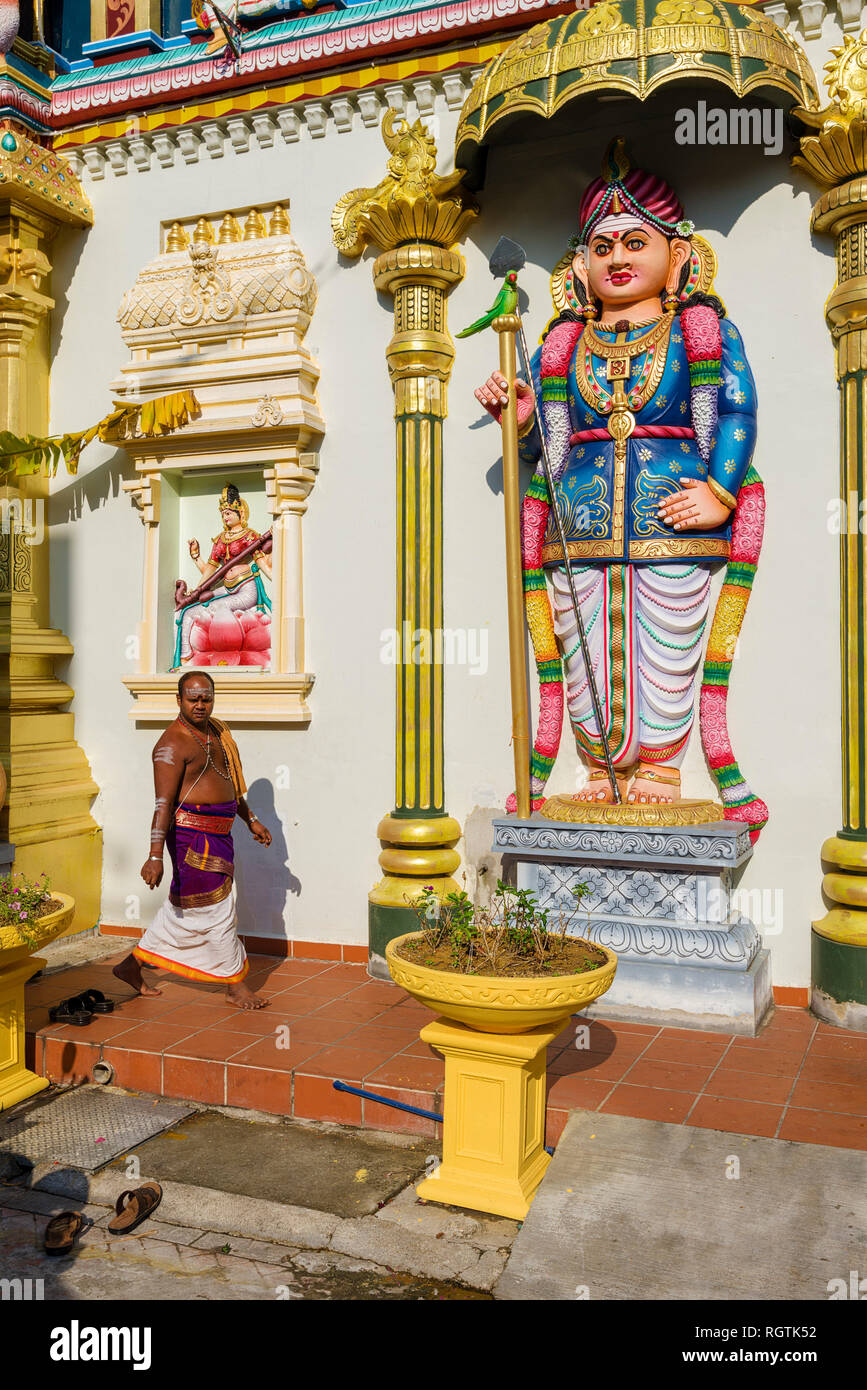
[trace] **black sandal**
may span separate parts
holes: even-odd
[[[49,1014],[50,1021],[77,1026],[85,1026],[91,1022],[93,1017],[93,1012],[85,1006],[83,997],[79,995],[71,997],[50,1009]]]
[[[97,1014],[107,1014],[113,1012],[115,1006],[113,1001],[107,999],[103,993],[96,989],[89,989],[79,997],[85,1009]]]

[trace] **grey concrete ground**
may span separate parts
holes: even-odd
[[[49,1162],[0,1182],[0,1277],[44,1279],[46,1299],[121,1297],[127,1299],[421,1299],[486,1297],[505,1266],[518,1223],[419,1201],[414,1183],[439,1160],[433,1141],[319,1124],[202,1111],[95,1174]],[[113,1237],[105,1230],[120,1192],[150,1178],[160,1181],[164,1198],[154,1215],[129,1237]],[[63,1261],[44,1256],[41,1235],[50,1216],[60,1210],[81,1210],[96,1223]]]
[[[496,1285],[495,1298],[513,1300],[793,1300],[828,1301],[830,1280],[849,1280],[851,1270],[867,1271],[867,1156],[859,1151],[731,1134],[578,1110],[572,1114],[512,1251],[507,1270]]]

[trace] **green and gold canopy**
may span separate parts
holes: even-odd
[[[548,120],[573,101],[602,92],[620,92],[643,101],[668,83],[720,83],[739,98],[751,94],[787,109],[796,103],[809,109],[818,105],[815,77],[802,49],[768,17],[756,9],[719,0],[600,0],[590,8],[543,22],[524,33],[487,66],[469,94],[462,111],[456,141],[455,166],[468,168],[481,147],[505,137],[505,129],[492,130],[519,113],[534,113]]]

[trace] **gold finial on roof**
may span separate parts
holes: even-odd
[[[270,220],[269,229],[269,235],[273,236],[290,234],[290,222],[288,214],[286,210],[282,205],[278,204],[274,209]]]
[[[257,208],[252,208],[249,212],[244,225],[243,240],[246,241],[263,238],[267,235],[267,228],[264,218]]]
[[[172,253],[185,250],[189,243],[189,238],[186,232],[181,226],[179,222],[175,221],[172,225],[166,237],[165,250],[166,253]]]
[[[242,238],[242,228],[232,213],[227,213],[222,220],[219,230],[218,239],[219,244],[228,244],[239,242]]]
[[[214,230],[210,223],[202,216],[197,223],[193,233],[193,242],[204,242],[212,245],[214,241]]]

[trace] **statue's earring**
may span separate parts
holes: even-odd
[[[588,299],[581,312],[585,322],[598,319],[598,309],[591,299]]]
[[[663,296],[662,303],[664,311],[672,314],[677,307],[679,302],[679,298],[677,294],[671,291],[667,291]]]

